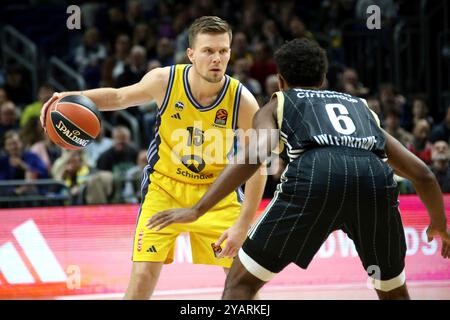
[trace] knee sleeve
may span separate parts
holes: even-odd
[[[391,279],[387,280],[380,280],[370,277],[370,281],[374,288],[381,291],[386,292],[393,290],[404,285],[406,278],[404,269],[399,275]]]

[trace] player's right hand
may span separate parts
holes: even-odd
[[[61,94],[57,92],[55,92],[50,99],[46,102],[44,104],[41,110],[40,119],[41,125],[45,132],[47,132],[45,124],[45,117],[47,110],[52,103],[59,98],[60,98]]]
[[[427,230],[426,232],[428,237],[428,242],[432,241],[435,236],[440,237],[442,241],[442,245],[441,254],[443,258],[450,258],[450,234],[449,230],[439,230],[430,225]]]

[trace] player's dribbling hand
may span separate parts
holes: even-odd
[[[427,230],[426,232],[428,237],[428,242],[432,241],[435,236],[436,238],[436,236],[441,238],[442,244],[441,254],[443,258],[450,258],[450,232],[447,230],[439,230],[430,225]]]
[[[47,110],[52,103],[59,98],[60,98],[61,94],[57,92],[55,92],[49,100],[43,104],[43,106],[41,110],[40,119],[41,125],[45,132],[47,131],[45,124],[45,117]]]
[[[247,233],[248,229],[238,224],[235,224],[224,232],[220,237],[215,243],[215,246],[220,246],[226,239],[227,241],[223,249],[217,257],[219,258],[223,258],[227,257],[232,258],[236,256],[239,250],[247,237]]]
[[[157,227],[156,232],[167,226],[174,223],[187,223],[195,221],[200,217],[196,209],[190,208],[181,208],[179,209],[172,209],[160,212],[151,217],[148,221],[146,225],[147,228],[150,229]]]

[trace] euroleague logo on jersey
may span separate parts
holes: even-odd
[[[228,116],[228,112],[224,109],[219,109],[216,113],[215,119],[214,123],[218,125],[226,125],[227,120]]]

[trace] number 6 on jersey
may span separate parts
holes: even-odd
[[[348,115],[349,113],[347,109],[344,105],[340,104],[332,103],[334,104],[326,104],[325,107],[329,118],[335,130],[340,133],[345,135],[349,135],[355,132],[356,128],[352,119]],[[341,125],[343,121],[345,128]],[[335,109],[337,109],[338,112],[336,113]]]

